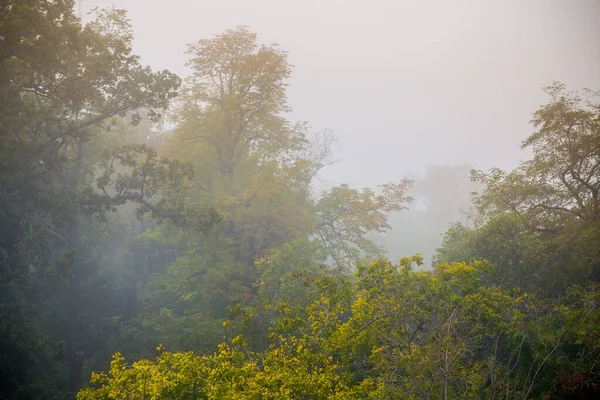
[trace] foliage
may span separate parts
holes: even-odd
[[[488,284],[493,268],[486,262],[441,264],[432,272],[413,272],[413,266],[423,261],[418,257],[404,259],[395,266],[384,260],[359,265],[354,283],[338,285],[340,278],[318,277],[311,285],[312,299],[304,309],[288,307],[286,299],[276,300],[271,304],[279,310],[276,322],[269,330],[270,345],[263,351],[253,352],[242,337],[235,337],[230,344],[221,344],[217,352],[204,355],[163,351],[155,360],[141,360],[128,367],[120,354],[115,355],[109,374],[95,374],[91,382],[96,387],[86,389],[78,395],[79,399],[160,398],[453,398],[461,397],[559,398],[567,393],[594,391],[599,378],[593,367],[600,350],[594,337],[600,316],[597,307],[598,286],[575,289],[553,305],[543,304],[534,298]]]
[[[544,296],[556,297],[572,285],[585,285],[588,279],[599,280],[600,256],[597,244],[600,238],[600,228],[597,208],[600,177],[599,117],[597,104],[590,101],[584,102],[578,93],[568,93],[564,85],[557,83],[546,89],[551,101],[535,112],[533,122],[536,131],[523,142],[523,147],[530,147],[533,151],[532,159],[522,162],[518,168],[510,172],[493,169],[488,173],[473,171],[472,178],[484,185],[483,190],[474,199],[479,214],[477,224],[471,229],[457,224],[448,231],[436,258],[437,262],[457,260],[468,261],[486,258],[496,266],[496,281],[508,287],[518,287],[529,292],[534,291]]]
[[[152,150],[143,146],[127,145],[119,150],[130,130],[123,121],[127,119],[135,126],[143,120],[156,121],[178,93],[179,78],[167,71],[155,72],[141,65],[131,49],[132,31],[124,10],[97,10],[95,20],[84,26],[74,14],[72,1],[15,0],[2,3],[0,30],[0,276],[0,334],[4,339],[2,350],[4,368],[0,396],[6,398],[44,397],[47,391],[78,390],[81,378],[82,348],[87,348],[83,332],[88,322],[104,315],[99,306],[91,317],[91,298],[105,288],[97,285],[104,280],[95,268],[102,262],[101,253],[112,245],[106,236],[110,228],[97,223],[96,219],[105,219],[114,206],[129,199],[173,217],[176,211],[162,207],[185,176],[187,167],[167,168],[172,162],[153,156]],[[95,181],[114,153],[129,171],[115,180],[112,172],[101,177],[99,189]],[[130,161],[146,155],[145,164],[135,166]],[[211,213],[203,229],[214,219]],[[154,203],[159,191],[162,202]],[[68,371],[68,380],[65,375],[64,364]]]
[[[551,101],[535,112],[532,122],[537,130],[523,142],[523,148],[531,147],[534,154],[532,159],[523,163],[519,168],[508,174],[498,170],[492,170],[490,174],[475,173],[474,177],[486,184],[486,189],[478,199],[480,211],[495,212],[510,211],[527,216],[529,223],[538,231],[555,231],[561,229],[568,221],[595,221],[600,217],[599,190],[600,146],[599,105],[589,101],[584,104],[578,93],[567,93],[564,84],[556,83],[546,89]]]
[[[395,265],[383,259],[379,240],[391,228],[390,214],[406,210],[414,195],[413,209],[427,212],[406,235],[424,239],[423,231],[446,228],[442,210],[466,207],[465,166],[432,168],[414,188],[409,180],[359,190],[344,184],[316,194],[315,177],[333,160],[331,132],[312,133],[309,123],[288,121],[286,90],[291,71],[287,53],[274,44],[260,44],[258,35],[241,26],[189,45],[191,75],[181,87],[177,75],[144,67],[132,52],[133,32],[124,10],[95,10],[95,19],[84,26],[73,12],[73,0],[9,0],[0,4],[0,376],[0,398],[72,398],[81,387],[84,373],[103,369],[78,396],[82,399],[143,398],[496,398],[583,398],[598,395],[599,325],[600,228],[598,196],[600,182],[599,107],[592,91],[589,102],[558,83],[547,89],[551,101],[534,113],[534,132],[522,145],[533,150],[533,157],[513,171],[473,172],[472,176],[484,189],[475,197],[478,214],[472,224],[451,226],[430,270],[423,271],[423,256],[404,257]]]
[[[382,249],[378,248],[373,241],[366,237],[367,233],[374,232],[383,232],[390,227],[387,222],[387,215],[392,212],[405,209],[404,205],[413,199],[405,195],[412,182],[408,180],[404,180],[397,184],[388,184],[381,186],[381,194],[376,194],[373,190],[366,188],[361,191],[351,188],[347,185],[338,186],[323,194],[315,206],[315,216],[316,236],[338,268],[347,268],[363,258],[371,258],[382,254]]]
[[[600,268],[600,259],[597,246],[600,210],[600,108],[597,103],[597,94],[592,94],[591,100],[584,102],[579,94],[567,92],[564,84],[556,83],[546,89],[551,101],[535,112],[532,123],[537,130],[522,143],[524,148],[530,147],[533,152],[533,159],[524,162],[510,174],[495,168],[486,174],[475,170],[472,177],[486,186],[475,202],[482,216],[492,216],[497,214],[514,213],[533,231],[545,234],[545,241],[551,242],[558,247],[557,258],[560,262],[548,267],[554,273],[561,268],[574,269],[576,275],[583,274],[598,280]]]
[[[209,351],[224,338],[223,333],[218,327],[236,305],[258,305],[267,297],[301,295],[300,288],[286,287],[286,277],[303,271],[323,269],[317,266],[332,257],[339,261],[338,267],[349,268],[358,257],[369,257],[378,250],[365,236],[370,232],[388,228],[386,219],[389,212],[400,209],[408,199],[404,193],[410,182],[383,185],[379,194],[367,188],[361,191],[343,185],[323,193],[318,199],[313,196],[313,180],[320,169],[331,162],[331,146],[333,139],[328,131],[311,136],[307,123],[292,124],[281,114],[288,109],[285,90],[291,67],[287,62],[287,54],[276,46],[259,44],[256,35],[243,26],[190,45],[192,77],[185,82],[182,95],[172,116],[176,126],[172,136],[161,149],[162,154],[192,164],[197,172],[182,200],[184,204],[210,204],[218,206],[222,222],[206,235],[173,233],[167,226],[143,234],[151,241],[173,245],[185,250],[156,274],[140,297],[145,309],[132,325],[151,325],[158,313],[168,312],[182,329],[168,338],[152,333],[160,330],[152,328],[146,330],[156,346],[159,339],[175,346],[177,350]],[[259,332],[248,341],[261,341]],[[343,238],[337,237],[333,230],[341,231]]]

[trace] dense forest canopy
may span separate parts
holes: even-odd
[[[359,189],[345,183],[319,191],[319,171],[335,161],[334,134],[288,119],[287,84],[292,71],[287,52],[274,44],[265,44],[247,26],[236,27],[188,45],[190,76],[183,80],[168,71],[152,71],[132,52],[133,30],[124,10],[97,9],[90,23],[82,24],[71,0],[10,0],[0,3],[0,398],[13,399],[298,399],[511,398],[578,399],[597,398],[600,389],[600,94],[591,90],[571,91],[559,82],[546,87],[547,103],[533,113],[531,134],[522,144],[532,155],[513,170],[478,171],[467,165],[430,167],[424,176]]]

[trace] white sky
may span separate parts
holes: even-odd
[[[275,42],[290,53],[290,60],[294,67],[288,93],[289,104],[293,109],[291,120],[309,120],[315,130],[331,129],[340,139],[339,164],[322,172],[324,184],[348,183],[364,186],[396,180],[410,173],[420,173],[429,165],[467,162],[484,169],[496,166],[509,169],[528,154],[520,150],[520,142],[532,131],[528,122],[533,111],[547,100],[541,88],[558,79],[573,89],[587,87],[600,90],[600,0],[310,0],[80,0],[83,14],[92,7],[116,6],[128,10],[135,32],[135,50],[146,64],[186,76],[186,45],[242,24],[261,35],[261,42]]]

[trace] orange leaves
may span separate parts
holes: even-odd
[[[371,232],[380,232],[390,228],[386,220],[390,212],[401,210],[413,199],[405,195],[412,182],[407,180],[403,180],[399,183],[393,183],[381,185],[378,193],[368,188],[360,190],[354,189],[345,184],[341,185],[323,193],[316,205],[315,222],[316,230],[323,245],[335,260],[339,267],[347,268],[364,258],[369,258],[381,255],[381,251],[366,235]]]

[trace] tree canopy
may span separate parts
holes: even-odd
[[[266,44],[246,26],[239,26],[188,45],[190,76],[183,81],[173,73],[144,67],[133,51],[134,34],[125,10],[96,8],[88,24],[76,17],[72,0],[8,0],[0,3],[0,399],[329,399],[510,398],[577,399],[596,398],[600,392],[600,314],[598,310],[600,270],[600,106],[596,92],[570,92],[559,82],[546,89],[549,101],[533,114],[533,133],[522,143],[533,155],[513,170],[472,171],[469,183],[466,165],[433,167],[418,181],[401,179],[359,189],[344,183],[319,191],[319,172],[335,161],[333,132],[315,131],[307,121],[291,121],[286,90],[292,71],[287,52],[275,44]],[[437,243],[436,232],[447,230],[435,255],[420,251]],[[467,223],[448,224],[463,212],[468,213]],[[391,227],[404,224],[400,235],[389,234]],[[472,209],[467,193],[477,189]],[[400,261],[385,260],[386,251]]]

